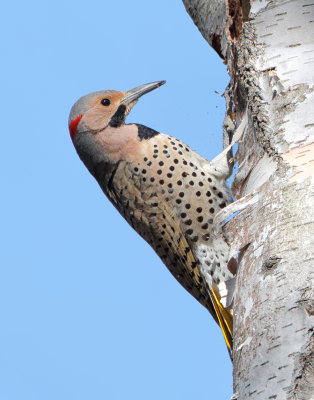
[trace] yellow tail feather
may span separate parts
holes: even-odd
[[[226,343],[229,351],[229,354],[232,350],[232,346],[233,342],[232,338],[233,326],[233,317],[232,312],[224,308],[221,304],[214,290],[214,288],[211,288],[210,293],[211,299],[221,328]]]

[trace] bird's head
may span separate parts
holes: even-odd
[[[74,145],[79,156],[91,173],[96,177],[99,170],[104,171],[104,165],[114,166],[120,161],[135,157],[140,150],[140,141],[141,135],[137,124],[125,124],[125,120],[128,114],[139,98],[143,95],[161,86],[166,81],[160,81],[142,85],[126,92],[107,90],[92,93],[80,98],[74,105],[71,110],[69,118],[69,130]]]
[[[139,86],[126,92],[122,92],[110,90],[99,91],[91,93],[80,98],[73,106],[70,112],[69,121],[69,129],[71,137],[73,141],[82,134],[87,133],[96,134],[109,127],[117,128],[123,125],[128,114],[139,98],[143,95],[157,88],[165,83],[165,81],[158,81]]]

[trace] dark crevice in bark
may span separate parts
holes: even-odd
[[[238,263],[237,260],[233,257],[229,260],[228,264],[228,268],[230,272],[234,275],[236,274],[237,270]]]
[[[240,36],[242,31],[242,27],[243,23],[249,20],[248,16],[250,11],[250,0],[228,0],[228,7],[229,15],[232,21],[229,27],[229,30],[231,38],[236,41],[238,40]]]
[[[279,263],[281,259],[280,257],[274,256],[270,256],[267,260],[263,262],[262,267],[262,271],[266,273],[268,273],[272,270],[273,271]]]
[[[242,10],[243,16],[243,22],[245,22],[249,20],[249,15],[251,6],[250,4],[250,0],[242,0],[241,3]]]
[[[222,59],[224,59],[224,57],[222,53],[221,44],[221,37],[220,35],[212,34],[211,36],[210,34],[210,39],[209,39],[213,48]]]
[[[295,400],[299,399],[300,393],[303,397],[301,399],[308,400],[312,399],[314,383],[314,336],[313,329],[308,330],[308,335],[311,337],[309,345],[305,352],[300,355],[300,364],[302,365],[302,369],[300,370],[295,382],[293,390],[293,395],[287,400]]]

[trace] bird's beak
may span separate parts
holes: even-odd
[[[143,95],[157,88],[166,83],[166,81],[158,81],[139,86],[126,92],[124,97],[121,101],[121,104],[127,105],[131,103],[136,100]]]

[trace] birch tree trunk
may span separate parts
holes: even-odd
[[[238,263],[236,286],[233,300],[234,318],[234,399],[244,400],[289,399],[314,400],[313,319],[314,308],[312,287],[314,267],[313,188],[314,156],[314,0],[183,0],[186,9],[204,37],[226,63],[230,74],[230,86],[226,92],[227,110],[224,126],[225,144],[231,131],[232,122],[245,121],[246,125],[236,156],[239,167],[232,185],[233,193],[237,201],[222,211],[223,217],[240,210],[224,227],[230,244],[231,254]]]

